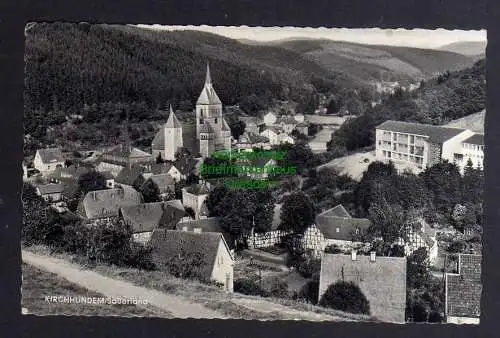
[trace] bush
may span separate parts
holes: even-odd
[[[332,254],[338,254],[342,253],[342,251],[338,245],[332,244],[334,245],[328,245],[325,249],[325,253]]]
[[[254,281],[249,279],[243,278],[239,278],[241,279],[236,279],[233,284],[233,288],[234,292],[235,292],[247,295],[261,295],[262,291],[258,284]]]
[[[456,240],[449,244],[449,245],[447,249],[448,252],[453,253],[463,253],[465,250],[467,246],[464,240]]]
[[[310,278],[314,275],[319,273],[321,268],[321,260],[316,258],[309,255],[305,255],[302,259],[297,265],[297,270],[299,274],[305,278]]]
[[[145,246],[139,243],[131,242],[130,245],[130,253],[126,260],[127,265],[134,268],[145,270],[153,270],[156,268],[152,260],[152,248],[148,246]]]
[[[370,306],[369,302],[358,286],[352,282],[346,282],[340,281],[330,285],[321,298],[319,304],[321,306],[357,314],[370,314]]]
[[[277,298],[285,298],[285,299],[290,297],[288,290],[288,283],[285,281],[281,280],[278,278],[274,278],[272,281],[271,289],[270,291],[270,295]]]
[[[311,303],[311,304],[315,305],[318,303],[319,289],[319,278],[313,278],[313,279],[307,282],[300,290],[298,294],[298,298],[300,299],[304,299]]]

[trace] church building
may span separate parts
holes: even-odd
[[[196,103],[196,136],[199,152],[203,158],[209,157],[214,151],[223,149],[228,150],[231,148],[231,131],[229,126],[223,117],[222,111],[222,103],[213,87],[211,78],[209,65],[207,63],[207,70],[205,82],[203,89]],[[182,125],[175,115],[175,114],[170,106],[170,114],[167,122],[156,135],[152,143],[152,152],[155,159],[160,154],[162,159],[171,161],[175,160],[175,154],[180,147],[183,147],[183,132]]]

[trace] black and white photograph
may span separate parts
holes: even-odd
[[[355,322],[480,324],[482,286],[481,275],[482,253],[486,94],[486,30],[480,30],[210,26],[186,26],[29,22],[25,28],[25,59],[23,192],[21,309],[24,315],[97,316]]]

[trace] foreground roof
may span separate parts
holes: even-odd
[[[150,245],[152,248],[152,260],[159,270],[164,270],[168,260],[173,259],[185,259],[185,256],[198,256],[201,261],[200,268],[196,273],[196,277],[205,280],[210,280],[214,265],[216,261],[219,244],[224,240],[220,233],[206,232],[198,233],[186,231],[159,229],[155,229],[152,234]]]
[[[134,233],[149,232],[157,228],[162,227],[169,229],[174,228],[176,223],[181,220],[184,215],[184,211],[176,208],[166,202],[158,202],[154,203],[146,203],[135,205],[124,206],[119,210],[124,221],[130,224]]]
[[[484,145],[484,134],[481,134],[477,133],[475,134],[463,141],[463,143],[478,145]]]
[[[430,142],[435,143],[442,143],[461,133],[465,131],[465,129],[447,127],[424,124],[417,123],[413,123],[389,120],[377,126],[376,129],[391,131],[396,132],[403,133],[426,136],[428,137]]]

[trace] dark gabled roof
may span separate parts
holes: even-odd
[[[252,124],[258,126],[263,124],[263,120],[262,120],[257,117],[239,117],[240,120],[244,122],[247,126],[250,124]]]
[[[61,179],[61,181],[64,187],[62,194],[64,197],[70,199],[76,197],[80,191],[80,188],[77,180],[72,178],[67,178],[69,179]]]
[[[111,172],[107,171],[103,172],[101,172],[101,173],[106,180],[110,180],[114,179],[114,177]]]
[[[174,164],[167,162],[163,162],[165,163],[153,164],[151,165],[149,169],[149,170],[153,175],[157,175],[164,174],[168,173],[171,168],[173,165]]]
[[[174,163],[174,165],[182,174],[187,176],[195,170],[197,165],[199,164],[199,160],[196,159],[188,156],[187,156],[180,159]]]
[[[160,174],[158,175],[153,175],[148,178],[148,180],[150,180],[156,184],[160,191],[160,193],[164,193],[168,191],[169,189],[173,190],[175,182],[173,178],[168,174]]]
[[[286,115],[285,116],[281,116],[277,121],[277,123],[291,124],[296,125],[298,124],[298,121],[293,118],[292,116]]]
[[[172,201],[164,202],[148,203],[126,206],[120,208],[120,214],[124,221],[129,223],[132,227],[132,231],[135,233],[152,231],[155,229],[160,228],[173,229],[177,223],[181,220],[185,213],[181,203],[181,208],[180,210],[175,202],[179,200],[174,200]]]
[[[324,254],[321,261],[320,284],[319,296],[321,297],[328,286],[336,282],[341,281],[352,282],[358,285],[370,304],[371,315],[382,321],[405,323],[406,296],[406,258],[394,257],[376,257],[375,262],[370,262],[370,256],[357,255],[356,260],[353,261],[351,255],[333,254]]]
[[[352,241],[357,229],[362,234],[366,232],[370,226],[370,222],[368,219],[356,218],[352,218],[341,204],[317,216],[315,222],[317,227],[321,232],[325,238],[330,239],[349,241]]]
[[[64,162],[65,160],[61,149],[59,148],[45,148],[41,149],[38,149],[38,152],[43,163],[49,164],[50,163]]]
[[[478,145],[484,145],[484,134],[481,134],[477,133],[475,134],[463,141],[463,143]]]
[[[60,177],[72,177],[77,179],[82,175],[87,173],[91,171],[92,169],[88,167],[84,166],[71,165],[71,166],[65,168],[61,168],[60,173]]]
[[[105,155],[131,159],[134,158],[138,158],[151,157],[152,155],[137,148],[133,147],[127,147],[122,145],[118,145],[109,151],[103,154],[103,156],[107,156]]]
[[[113,217],[118,216],[119,208],[126,206],[139,204],[143,202],[142,195],[131,187],[123,186],[119,188],[101,190],[88,192],[78,206],[78,214],[81,216],[90,220],[95,219]]]
[[[62,193],[64,190],[64,186],[61,184],[47,184],[43,185],[38,185],[37,187],[41,195],[46,195],[51,194]]]
[[[164,141],[164,127],[163,125],[157,133],[156,133],[154,138],[151,144],[152,150],[160,150],[158,151],[164,150],[165,146]]]
[[[262,132],[261,133],[261,134],[267,130],[273,131],[275,134],[279,134],[284,130],[281,127],[277,126],[266,126]]]
[[[383,123],[377,126],[376,129],[391,131],[395,132],[426,136],[428,137],[430,142],[435,143],[442,143],[459,134],[466,130],[463,129],[447,127],[407,122],[395,121],[390,120]]]
[[[210,218],[200,219],[177,223],[176,228],[177,230],[182,231],[186,228],[187,231],[194,231],[195,228],[199,228],[203,232],[218,233],[222,234],[229,248],[231,249],[234,247],[234,243],[230,234],[223,229],[220,222],[220,218],[216,217],[212,217]]]
[[[247,142],[251,144],[265,143],[269,142],[269,139],[266,137],[265,136],[249,132],[245,132],[240,138],[240,143],[243,143]]]
[[[196,195],[201,195],[208,194],[210,191],[210,187],[208,183],[197,183],[199,184],[194,184],[190,186],[188,186],[184,188],[188,193]]]
[[[330,209],[325,211],[318,215],[319,216],[333,217],[337,217],[352,218],[350,214],[348,212],[343,206],[344,205],[340,204]]]
[[[179,259],[184,262],[186,256],[194,255],[198,255],[202,261],[199,268],[196,272],[196,278],[210,281],[214,265],[216,261],[219,245],[224,241],[222,235],[219,233],[206,232],[198,233],[186,231],[155,229],[152,234],[150,244],[152,251],[152,258],[153,262],[160,271],[165,269],[167,261]]]
[[[445,311],[448,316],[479,318],[480,314],[482,286],[481,281],[481,255],[463,254],[459,254],[459,274],[447,274],[445,279],[446,287],[446,302],[447,308]]]
[[[121,184],[132,186],[133,186],[134,182],[143,174],[145,170],[144,167],[136,165],[132,165],[130,166],[126,166],[120,171],[115,179],[115,182]]]

